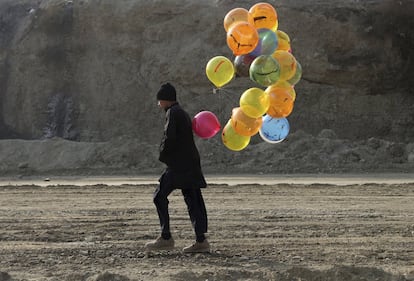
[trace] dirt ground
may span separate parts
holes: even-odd
[[[47,186],[31,185],[0,185],[0,281],[13,280],[83,280],[116,281],[139,280],[330,280],[414,280],[414,184],[360,184],[344,185],[322,184],[281,184],[272,185],[242,184],[235,185],[213,184],[203,191],[209,215],[209,229],[208,238],[212,246],[211,254],[182,254],[180,249],[193,241],[193,234],[184,202],[179,191],[174,191],[170,199],[172,231],[176,241],[176,250],[157,253],[145,253],[142,248],[146,242],[156,237],[159,227],[151,196],[156,184],[100,185],[51,185]]]

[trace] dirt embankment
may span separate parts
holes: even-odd
[[[127,1],[5,0],[0,5],[0,138],[7,139],[0,141],[0,172],[22,174],[66,171],[70,173],[107,172],[146,172],[163,168],[156,162],[157,144],[162,132],[163,117],[156,107],[154,97],[160,83],[168,80],[175,84],[179,92],[179,100],[192,116],[202,110],[214,111],[224,126],[243,91],[255,85],[247,79],[235,78],[224,91],[214,94],[205,73],[205,65],[211,57],[218,55],[234,58],[225,42],[225,34],[222,24],[225,14],[234,7],[250,8],[256,1]],[[208,141],[197,140],[206,169],[213,172],[256,172],[273,173],[300,172],[413,171],[414,108],[412,56],[414,48],[413,1],[288,1],[268,1],[278,10],[279,28],[290,35],[294,54],[303,67],[303,78],[296,87],[297,96],[293,112],[289,117],[291,132],[284,144],[269,145],[255,135],[246,151],[234,153],[224,148],[219,135]]]

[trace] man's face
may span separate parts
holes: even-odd
[[[162,100],[158,100],[158,107],[162,108],[160,109],[165,109],[169,107],[171,105],[171,101]]]

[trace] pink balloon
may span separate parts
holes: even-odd
[[[210,138],[214,136],[220,131],[221,127],[220,123],[218,119],[215,114],[209,111],[202,111],[197,114],[194,117],[192,121],[192,127],[195,134],[200,137],[204,139],[206,139]]]

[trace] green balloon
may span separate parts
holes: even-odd
[[[279,80],[280,74],[280,66],[276,59],[275,59],[270,55],[261,55],[254,60],[251,65],[249,71],[250,79],[259,84],[265,87],[267,87],[275,83]]]
[[[297,84],[300,80],[302,76],[302,68],[299,62],[297,60],[296,63],[296,69],[295,73],[287,82],[293,86]]]

